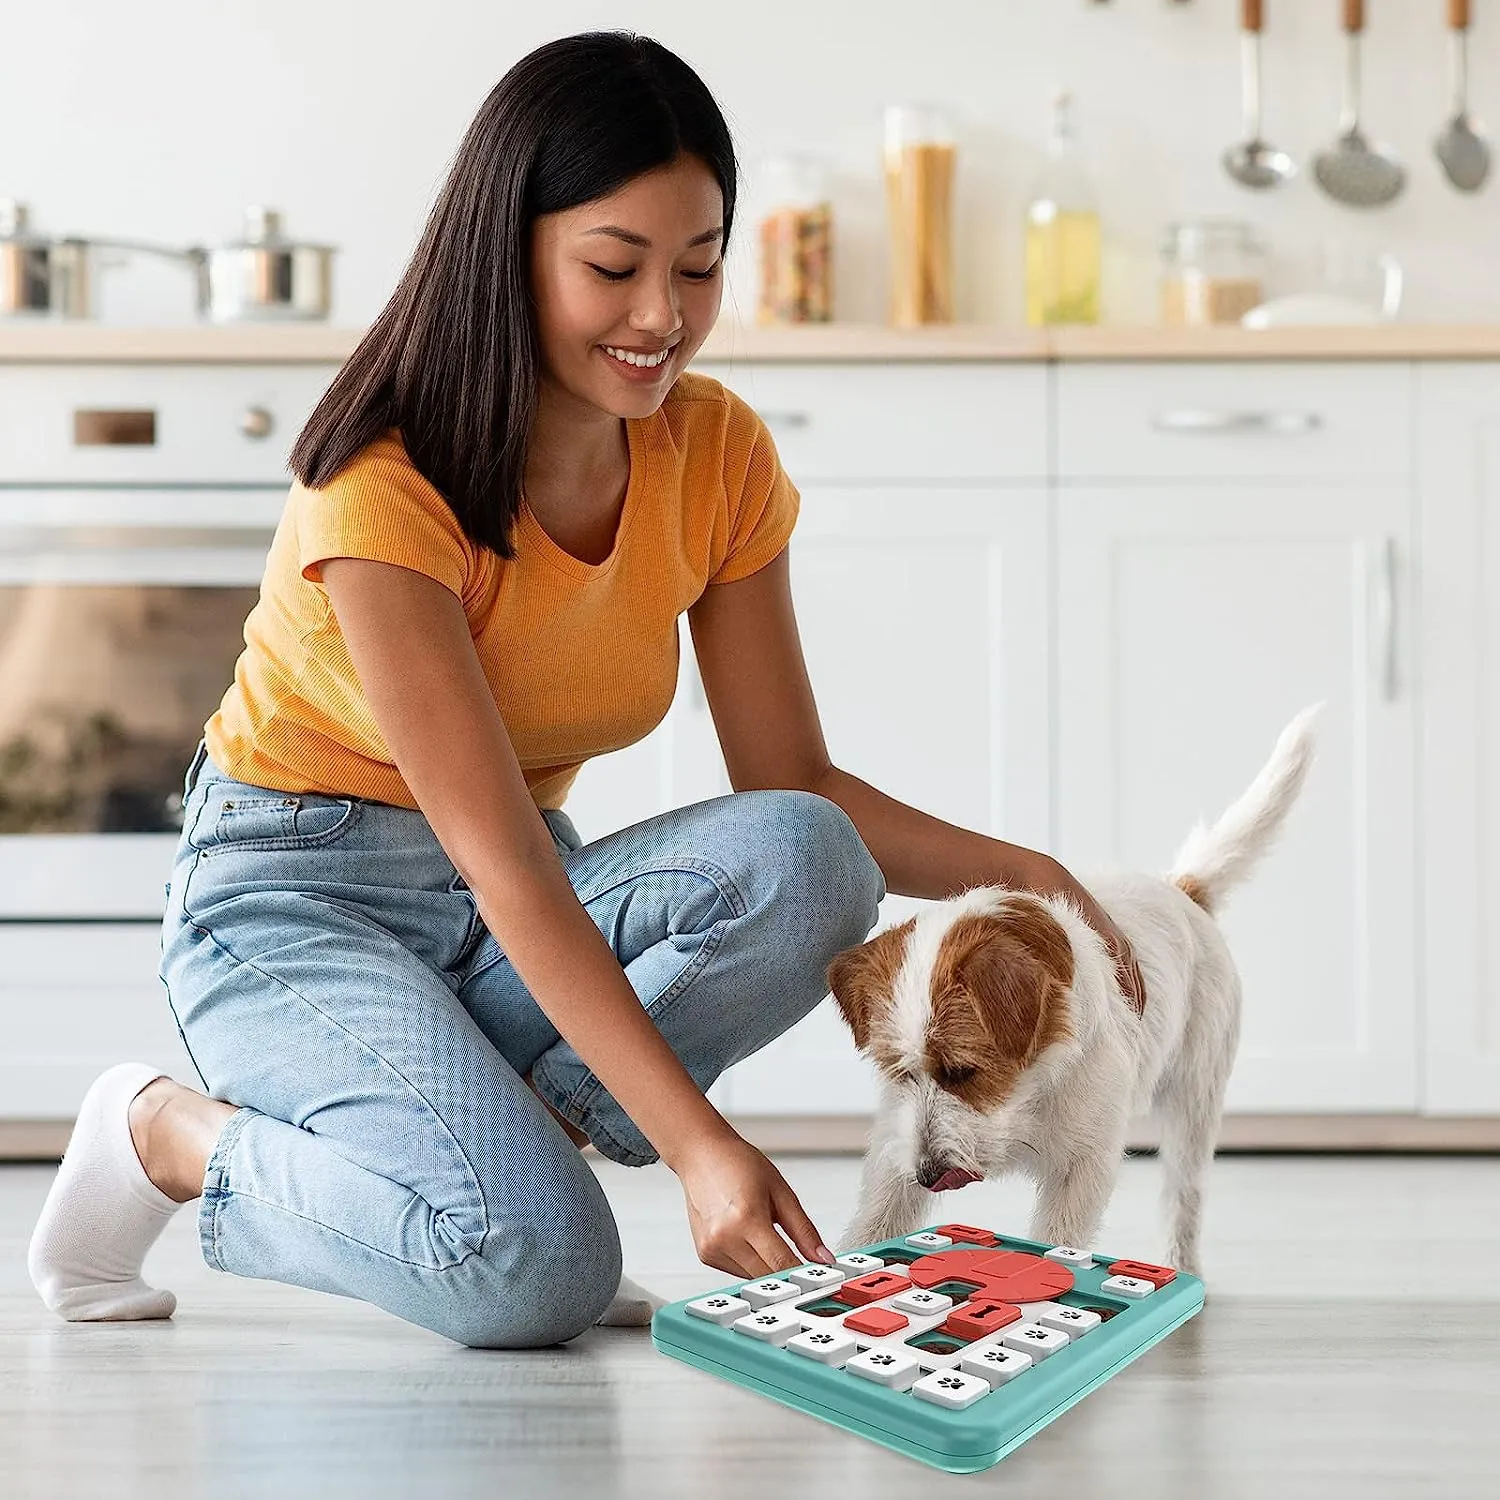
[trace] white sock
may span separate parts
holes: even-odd
[[[177,1303],[174,1293],[149,1286],[140,1276],[144,1257],[179,1204],[152,1184],[135,1150],[127,1120],[130,1101],[161,1072],[139,1064],[121,1064],[103,1073],[85,1094],[69,1144],[30,1241],[27,1268],[47,1307],[69,1321],[158,1319],[171,1317]]]
[[[596,1321],[596,1325],[626,1327],[649,1326],[654,1311],[665,1304],[665,1299],[658,1297],[622,1273],[616,1294],[606,1310]]]

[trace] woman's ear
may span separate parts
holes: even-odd
[[[837,1005],[852,1033],[856,1047],[862,1051],[867,1050],[872,1016],[879,1007],[888,1002],[905,955],[906,944],[915,926],[915,918],[909,918],[905,923],[885,931],[861,944],[838,953],[827,967],[827,982]]]

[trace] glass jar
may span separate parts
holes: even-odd
[[[1244,314],[1264,301],[1265,246],[1256,238],[1247,222],[1232,220],[1207,219],[1170,224],[1162,249],[1161,319],[1167,326],[1198,326],[1238,324]]]
[[[782,156],[765,162],[761,214],[758,221],[759,283],[757,319],[760,324],[788,324],[831,321],[832,315],[832,212],[824,169],[816,160],[805,156]]]
[[[890,322],[899,329],[952,321],[954,315],[952,228],[956,148],[953,122],[945,111],[926,105],[892,105],[884,111],[884,171],[891,256]]]

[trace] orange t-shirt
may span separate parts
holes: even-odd
[[[778,556],[792,533],[800,503],[764,425],[744,401],[712,378],[688,372],[678,379],[656,414],[626,423],[631,472],[613,552],[596,566],[563,552],[522,502],[513,534],[517,555],[511,562],[467,539],[448,504],[412,464],[395,429],[367,447],[327,485],[315,491],[294,483],[271,545],[258,601],[247,618],[233,682],[204,731],[213,762],[235,779],[288,792],[315,791],[417,808],[370,713],[321,578],[320,561],[337,555],[374,559],[409,567],[444,584],[462,601],[477,654],[536,804],[558,809],[584,761],[643,739],[665,717],[674,696],[678,666],[677,618],[712,584],[745,578]]]

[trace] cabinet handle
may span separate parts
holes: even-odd
[[[1261,433],[1290,435],[1310,432],[1322,427],[1322,419],[1317,413],[1302,411],[1222,411],[1181,409],[1158,413],[1152,418],[1151,424],[1157,431],[1186,434]]]
[[[797,410],[777,410],[759,412],[763,422],[771,429],[801,429],[811,426],[812,417],[808,412]]]
[[[1396,597],[1397,585],[1397,540],[1388,535],[1380,545],[1380,555],[1377,567],[1377,609],[1379,653],[1378,670],[1382,696],[1389,703],[1398,697]]]

